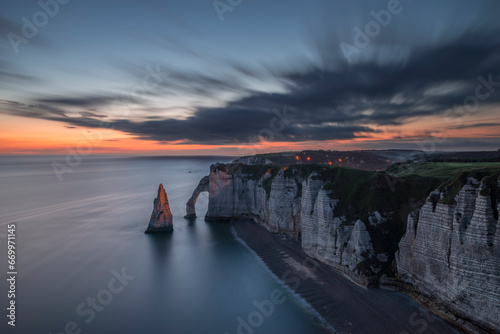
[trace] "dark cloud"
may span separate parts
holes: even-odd
[[[120,96],[95,96],[69,97],[45,98],[41,98],[36,101],[44,104],[51,104],[67,106],[80,107],[88,107],[103,106],[111,104],[114,102],[122,102],[127,101],[133,103],[137,103],[138,101],[130,97]]]
[[[264,111],[258,111],[254,109],[209,108],[200,110],[195,115],[184,120],[176,120],[170,119],[158,121],[151,121],[136,123],[125,120],[113,123],[116,129],[135,134],[141,138],[162,141],[168,141],[185,140],[189,143],[222,144],[237,143],[254,143],[262,140],[299,142],[304,141],[312,141],[330,139],[350,139],[354,137],[356,132],[376,132],[368,127],[355,126],[327,125],[311,128],[293,122],[293,118],[289,118],[290,124],[285,126],[286,119],[281,119],[274,114]]]
[[[40,104],[36,104],[38,105],[30,105],[29,108],[33,112],[44,111],[49,113],[50,114],[57,115],[66,118],[68,117],[65,111],[64,110],[54,106],[50,105]]]
[[[0,113],[9,114],[19,116],[32,118],[47,119],[62,121],[66,122],[69,119],[66,114],[64,110],[54,106],[39,104],[30,105],[22,103],[16,101],[4,100],[0,100]]]
[[[314,66],[304,71],[296,71],[285,73],[290,89],[287,94],[261,94],[252,96],[236,103],[264,106],[274,104],[288,105],[300,109],[305,119],[314,120],[318,122],[330,121],[337,122],[341,121],[370,122],[381,125],[388,124],[399,124],[410,118],[441,113],[457,104],[463,104],[466,97],[475,94],[475,89],[480,83],[478,76],[487,78],[491,75],[497,86],[500,86],[500,45],[480,45],[472,37],[456,40],[453,44],[422,50],[417,50],[403,63],[379,64],[375,62],[350,65],[345,64],[336,70],[325,70]],[[457,92],[456,88],[445,94],[429,94],[431,90],[439,85],[457,83],[469,87],[462,92]],[[499,88],[481,103],[486,104],[496,103],[500,100]],[[397,102],[392,100],[398,96],[401,101]],[[368,115],[365,110],[372,110]]]
[[[422,138],[418,139],[384,140],[378,140],[362,141],[352,144],[352,146],[362,149],[377,149],[385,147],[390,147],[394,149],[400,149],[421,150],[426,153],[430,153],[442,151],[464,151],[469,150],[492,151],[497,151],[500,147],[500,137],[496,136],[489,138],[454,138],[440,139],[436,141],[429,138],[422,140]]]
[[[500,123],[497,123],[490,122],[486,123],[479,123],[469,124],[454,126],[453,129],[465,129],[469,128],[488,127],[493,127],[500,126]]]
[[[82,117],[89,118],[106,118],[109,116],[101,114],[97,114],[93,112],[87,111],[83,111],[85,112],[80,112],[80,114]]]

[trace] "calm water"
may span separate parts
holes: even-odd
[[[256,316],[254,303],[269,299],[274,288],[286,291],[271,275],[255,256],[234,238],[229,225],[220,223],[205,223],[201,217],[191,223],[182,218],[187,200],[200,179],[208,173],[209,165],[225,158],[135,158],[87,157],[70,174],[63,174],[63,182],[59,182],[51,167],[53,160],[64,162],[64,157],[0,157],[0,270],[3,278],[7,272],[6,249],[7,224],[17,222],[17,318],[15,331],[6,324],[7,286],[5,279],[0,282],[1,333],[71,333],[75,325],[84,333],[237,333],[238,316],[260,326],[251,329],[256,333],[327,333],[299,300],[286,292],[286,302],[276,306],[269,318]],[[162,182],[166,188],[174,218],[174,234],[165,236],[144,235],[144,231],[149,220],[158,186]],[[198,216],[203,217],[207,208],[207,196],[202,194],[197,205]]]

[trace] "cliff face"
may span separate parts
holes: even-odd
[[[331,266],[345,274],[358,283],[365,285],[375,285],[377,281],[377,272],[366,273],[361,267],[366,260],[376,260],[377,255],[374,250],[371,237],[366,228],[365,223],[358,219],[349,222],[346,216],[335,216],[334,209],[339,201],[332,192],[322,189],[324,182],[316,178],[316,173],[312,175],[304,181],[303,186],[301,221],[302,235],[301,242],[304,252],[311,257],[315,258]]]
[[[498,228],[498,213],[500,209],[500,185],[499,172],[455,172],[446,177],[429,176],[430,172],[426,165],[416,166],[415,173],[398,177],[386,173],[320,166],[283,166],[269,165],[218,164],[212,166],[208,180],[209,204],[206,220],[217,219],[251,218],[272,232],[286,234],[300,239],[302,248],[307,255],[329,265],[354,281],[365,286],[377,286],[382,279],[395,285],[446,318],[473,332],[500,332],[500,232]],[[418,174],[420,168],[427,176]],[[401,166],[396,166],[396,172],[400,172]],[[440,174],[443,166],[437,166]]]
[[[173,217],[171,213],[167,196],[162,184],[160,184],[157,197],[154,200],[154,206],[152,214],[147,229],[144,233],[150,233],[173,232]]]
[[[306,254],[335,268],[359,284],[370,286],[376,286],[383,271],[391,265],[397,247],[397,243],[404,232],[405,222],[397,214],[399,201],[380,202],[371,192],[390,192],[387,181],[378,173],[372,172],[341,169],[327,169],[317,172],[311,170],[315,168],[301,166],[289,167],[250,166],[238,164],[212,166],[209,178],[209,205],[206,220],[240,218],[251,218],[272,232],[286,234],[301,239],[302,247]],[[346,197],[342,188],[346,178],[356,180],[357,185],[350,190],[352,199]],[[363,201],[362,210],[357,210],[354,203],[358,200]],[[417,203],[425,200],[425,194],[412,200]],[[402,197],[397,194],[399,187],[392,196]]]
[[[498,212],[500,208],[499,181],[497,177],[478,179],[470,177],[452,202],[448,204],[441,203],[446,194],[438,191],[431,194],[422,208],[409,216],[407,230],[399,245],[399,250],[396,255],[397,269],[400,279],[406,284],[405,289],[425,303],[439,305],[438,310],[455,321],[476,332],[482,329],[500,333],[500,232],[498,228]],[[470,322],[476,324],[479,328],[471,327]]]
[[[242,173],[234,174],[222,167],[216,165],[211,167],[209,178],[209,204],[206,219],[224,219],[248,217],[256,218],[259,222],[266,218],[266,192],[261,186],[262,180],[254,178],[253,175]]]
[[[297,176],[285,177],[284,170],[280,168],[273,170],[269,168],[264,168],[261,173],[255,173],[248,167],[236,173],[228,169],[238,165],[232,165],[221,167],[216,165],[211,167],[209,187],[209,205],[206,219],[252,218],[272,232],[283,233],[296,237],[300,234],[301,204],[301,196],[302,179]]]

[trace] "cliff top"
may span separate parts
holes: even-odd
[[[446,194],[439,202],[446,204],[454,204],[455,197],[470,177],[489,182],[490,193],[497,193],[498,183],[490,180],[497,180],[500,175],[500,162],[429,162],[415,163],[407,162],[393,164],[384,171],[370,171],[353,168],[318,164],[303,164],[281,165],[274,164],[260,165],[248,165],[239,163],[227,164],[218,164],[214,168],[234,174],[240,173],[245,174],[252,179],[257,180],[264,176],[263,186],[269,195],[271,188],[272,181],[279,171],[283,169],[285,177],[298,177],[304,179],[315,173],[314,177],[325,181],[324,188],[342,197],[338,207],[343,210],[342,203],[349,204],[355,199],[358,203],[357,207],[363,210],[376,206],[381,199],[373,198],[366,195],[366,189],[376,189],[384,191],[387,197],[395,197],[390,200],[425,198],[430,191],[438,188]]]
[[[440,199],[440,202],[446,204],[455,204],[455,197],[463,186],[467,183],[469,176],[478,180],[482,180],[486,183],[487,187],[483,189],[482,194],[500,198],[500,188],[497,181],[500,177],[500,162],[474,162],[470,163],[434,162],[431,163],[400,163],[390,166],[387,170],[388,174],[397,177],[409,177],[413,176],[438,178],[442,180],[439,189],[445,193],[444,197]]]
[[[444,178],[449,178],[454,176],[458,173],[485,174],[491,174],[500,171],[500,162],[434,162],[412,163],[407,162],[405,163],[397,163],[387,168],[387,172],[393,176],[402,177],[413,175],[433,177]]]
[[[231,163],[241,163],[253,165],[267,165],[271,164],[284,165],[309,164],[320,164],[333,166],[350,167],[367,170],[383,170],[392,164],[399,162],[405,162],[410,160],[424,162],[500,162],[500,151],[464,152],[426,152],[418,150],[387,150],[356,150],[346,151],[324,150],[314,150],[279,152],[240,157]]]

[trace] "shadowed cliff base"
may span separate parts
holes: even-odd
[[[326,265],[308,257],[301,249],[299,241],[271,233],[251,220],[238,220],[233,222],[237,236],[251,248],[264,262],[273,273],[303,298],[339,333],[366,334],[379,334],[393,333],[397,334],[418,333],[435,334],[464,333],[428,312],[407,296],[399,292],[380,289],[367,289],[359,286]]]

